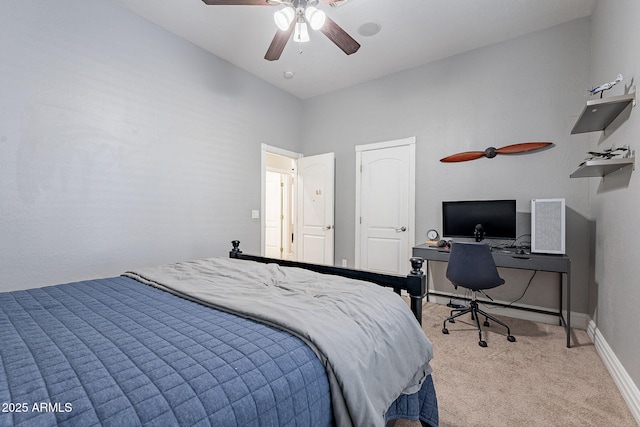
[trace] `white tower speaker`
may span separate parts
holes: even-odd
[[[557,199],[532,199],[531,206],[531,252],[536,253],[565,254],[565,198],[559,198]]]

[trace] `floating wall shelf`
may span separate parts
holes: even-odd
[[[599,159],[588,160],[569,176],[571,178],[594,177],[603,177],[611,173],[630,166],[634,168],[635,157],[629,157],[627,158]]]
[[[579,118],[572,129],[571,134],[575,134],[605,130],[630,104],[635,105],[635,85],[631,94],[616,96],[605,98],[601,98],[588,101]]]

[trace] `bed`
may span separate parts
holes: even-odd
[[[268,259],[243,255],[235,241],[229,258],[213,258],[131,271],[121,276],[4,293],[0,293],[0,426],[102,425],[314,426],[384,425],[400,418],[420,420],[423,425],[438,426],[437,401],[428,362],[432,355],[431,346],[415,319],[418,302],[412,301],[413,315],[403,300],[385,288],[347,277],[371,274],[345,269],[317,272],[324,267],[300,264],[281,266]],[[404,279],[375,274],[367,279],[399,292],[403,288],[416,300],[425,284],[415,259],[413,272]],[[365,309],[352,308],[350,299],[367,301]]]

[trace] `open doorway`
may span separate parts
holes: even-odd
[[[335,157],[334,152],[305,157],[296,153],[263,144],[262,147],[261,254],[266,257],[330,265],[334,264],[334,207]]]
[[[294,208],[295,204],[295,194],[294,179],[296,172],[296,159],[275,153],[267,152],[265,158],[265,184],[264,189],[265,193],[264,214],[264,256],[271,258],[296,260],[293,243],[295,226]]]

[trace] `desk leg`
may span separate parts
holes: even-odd
[[[567,307],[566,326],[567,344],[567,348],[571,348],[571,323],[570,319],[571,315],[571,275],[570,270],[566,272],[567,276]]]
[[[566,326],[566,322],[563,314],[564,302],[563,289],[564,291],[563,284],[563,273],[559,273],[559,314],[558,312],[559,318],[559,326],[567,327]]]
[[[560,279],[559,287],[560,291],[559,300],[559,325],[564,326],[566,334],[566,344],[567,348],[571,348],[571,328],[570,324],[571,308],[571,295],[570,270],[565,272],[566,276],[567,289],[566,308],[567,313],[565,318],[563,314],[563,275],[561,272],[559,275],[559,281]]]

